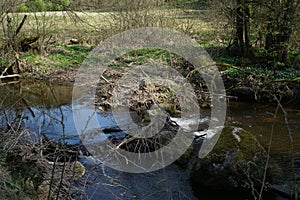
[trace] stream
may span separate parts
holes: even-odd
[[[39,133],[40,132],[44,133],[52,140],[59,142],[66,142],[70,144],[78,144],[80,140],[74,123],[72,109],[72,85],[49,83],[41,81],[24,80],[17,84],[6,86],[0,86],[0,93],[1,97],[0,108],[0,127],[4,128],[8,124],[17,123],[33,132]],[[196,197],[190,185],[189,171],[188,167],[182,167],[175,164],[172,164],[165,168],[154,172],[143,174],[132,174],[118,171],[105,166],[98,160],[88,157],[81,157],[80,160],[83,163],[87,170],[84,180],[86,187],[84,191],[78,193],[75,198],[78,199],[103,199],[107,200],[114,199],[193,199],[216,199],[220,198],[243,199],[247,199],[241,194],[214,194],[208,191],[201,194]],[[273,136],[271,147],[271,157],[277,160],[282,168],[284,169],[281,184],[292,184],[293,178],[293,174],[296,174],[296,180],[299,185],[300,175],[300,107],[285,108],[286,116],[284,112],[279,111],[277,116],[274,120],[274,114],[277,108],[273,106],[235,102],[228,102],[226,124],[241,127],[253,133],[265,148],[268,148],[270,141],[270,136]],[[97,117],[102,129],[109,128],[114,128],[116,124],[111,113],[105,113],[97,111]],[[107,134],[105,139],[121,139],[126,135],[123,131]],[[201,111],[201,119],[208,118],[210,113],[209,109]],[[292,146],[295,160],[294,169],[292,169],[291,154]],[[277,196],[272,196],[265,199],[285,199],[285,198]],[[128,120],[124,117],[124,124]]]

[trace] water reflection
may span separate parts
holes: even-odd
[[[0,95],[3,96],[0,117],[0,127],[5,128],[7,125],[12,126],[20,126],[25,127],[36,133],[44,133],[51,139],[55,141],[66,142],[70,144],[76,144],[80,142],[80,137],[76,128],[74,121],[71,103],[72,101],[72,85],[64,85],[44,82],[42,81],[38,81],[26,80],[28,81],[23,81],[18,84],[0,87]],[[108,128],[117,126],[112,116],[109,112],[104,114],[99,111],[95,111],[93,107],[90,108],[84,107],[83,113],[89,113],[94,112],[101,128],[102,129],[98,131],[103,140],[112,137],[123,137],[125,133],[119,133],[115,132],[113,136],[110,134],[104,134],[102,130]],[[83,108],[77,108],[81,110]]]
[[[285,115],[281,110],[275,118],[274,117],[276,107],[256,104],[252,104],[242,103],[233,102],[228,104],[227,119],[226,123],[232,125],[238,126],[243,128],[249,131],[256,136],[261,143],[266,149],[268,147],[270,138],[272,131],[272,127],[274,124],[273,133],[273,137],[271,149],[271,154],[290,154],[291,147],[291,143],[290,136],[292,136],[295,153],[300,157],[300,110],[288,108],[285,110],[287,113],[287,121],[285,121]]]
[[[22,80],[19,84],[15,84],[6,86],[0,86],[0,93],[1,97],[0,104],[1,111],[0,118],[0,125],[2,128],[11,123],[21,121],[23,126],[35,132],[41,132],[45,133],[51,138],[55,139],[64,137],[73,143],[78,142],[78,134],[74,122],[71,104],[72,102],[72,93],[73,87],[69,84],[58,84],[41,81],[31,80]],[[290,130],[288,130],[283,112],[280,112],[278,116],[274,119],[273,113],[275,112],[275,107],[263,105],[230,102],[228,105],[227,117],[226,124],[238,126],[248,130],[255,135],[262,144],[267,148],[273,124],[274,122],[274,136],[271,149],[273,154],[289,154],[291,143],[290,136],[292,136],[295,151],[299,156],[300,152],[300,110],[287,108],[287,120]],[[94,108],[83,105],[80,109],[84,108],[87,114],[95,112],[100,126],[103,129],[116,126],[116,124],[111,113],[102,113]],[[210,119],[210,112],[202,109],[201,117],[204,121]],[[127,120],[125,117],[123,121],[125,124]],[[78,98],[81,96],[78,93]]]

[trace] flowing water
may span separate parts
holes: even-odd
[[[0,86],[0,93],[1,97],[0,106],[0,127],[4,128],[8,125],[16,123],[23,127],[26,127],[32,131],[45,133],[51,140],[62,141],[77,145],[80,141],[73,119],[72,106],[72,85],[49,83],[37,81],[23,81],[18,84],[7,86]],[[193,199],[197,199],[194,194],[190,185],[189,170],[173,164],[161,170],[155,172],[144,174],[131,174],[117,171],[102,165],[100,161],[96,160],[91,157],[82,157],[81,162],[87,167],[87,175],[85,176],[86,186],[86,191],[77,194],[77,199]],[[228,102],[226,124],[241,127],[253,133],[266,149],[270,146],[271,157],[277,160],[283,169],[283,173],[282,184],[292,184],[293,179],[300,181],[300,108],[295,106],[292,108],[287,108],[283,111],[279,109],[278,115],[274,115],[277,107],[265,105],[252,104],[233,102]],[[97,111],[97,117],[102,129],[111,128],[115,128],[116,124],[111,113],[105,113]],[[125,133],[121,131],[109,134],[103,139],[112,138],[118,139],[124,137]],[[209,110],[203,110],[200,117],[204,119],[209,118]],[[202,199],[209,198],[213,194],[205,191]],[[294,168],[292,168],[292,154],[294,157]],[[284,199],[277,197],[270,197],[270,199]],[[124,124],[127,120],[124,115]],[[270,144],[270,136],[272,140]]]

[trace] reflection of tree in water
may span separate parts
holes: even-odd
[[[56,92],[61,88],[41,82],[26,84],[21,82],[20,84],[8,85],[3,85],[0,89],[0,94],[2,98],[0,100],[0,132],[1,138],[0,142],[1,148],[1,159],[3,158],[7,166],[10,174],[15,174],[12,178],[14,182],[12,190],[17,191],[26,187],[26,191],[30,191],[30,199],[36,199],[36,195],[41,199],[70,199],[75,190],[73,186],[74,181],[79,179],[84,175],[85,171],[84,167],[78,162],[73,162],[78,159],[79,145],[69,145],[65,144],[65,112],[71,111],[71,106],[64,106],[65,102],[68,103],[72,100],[66,98],[69,94],[71,98],[71,86],[61,86],[62,91]],[[45,133],[55,133],[53,139],[49,140]],[[13,198],[14,199],[20,199],[20,196]],[[4,179],[5,183],[11,181]],[[56,139],[60,144],[54,142]],[[2,184],[1,182],[0,190],[2,190]],[[50,155],[52,160],[48,159]]]
[[[38,132],[43,131],[49,132],[47,131],[52,127],[58,128],[63,135],[64,133],[64,111],[71,110],[71,106],[62,106],[71,102],[72,87],[68,85],[55,85],[40,81],[22,81],[18,84],[1,86],[0,91],[0,95],[3,97],[0,105],[2,109],[1,114],[1,127],[8,123],[10,127],[14,124],[19,126],[24,125],[36,126],[34,131]],[[57,131],[54,130],[57,135]]]

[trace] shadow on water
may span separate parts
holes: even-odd
[[[72,85],[49,83],[41,81],[31,80],[26,80],[14,85],[0,87],[0,93],[1,97],[0,104],[0,127],[5,128],[9,125],[21,121],[20,125],[26,127],[32,131],[37,133],[41,132],[46,134],[49,138],[57,141],[62,140],[72,144],[80,143],[80,138],[74,124],[71,102],[72,102]],[[147,174],[130,174],[116,171],[106,167],[102,166],[98,160],[91,160],[91,158],[85,158],[81,161],[87,166],[87,175],[89,183],[86,191],[85,196],[79,195],[78,199],[171,199],[196,199],[189,184],[189,170],[180,168],[173,164],[162,170]],[[274,119],[275,108],[263,105],[251,105],[243,103],[229,102],[228,108],[226,124],[238,126],[250,131],[255,135],[266,149],[268,146],[273,123],[274,123],[273,139],[271,149],[271,156],[279,160],[281,165],[284,169],[284,178],[283,182],[292,181],[292,173],[297,173],[297,183],[300,179],[300,110],[294,109],[287,109],[288,116],[289,132],[282,112]],[[244,198],[244,194],[228,194],[205,190],[196,195],[202,199],[218,199],[225,196],[234,199]],[[95,111],[102,129],[116,127],[113,117],[110,113],[103,113]],[[295,169],[291,169],[291,143],[290,136],[292,136],[295,156]],[[126,134],[122,132],[113,134],[106,137],[122,137]],[[209,114],[202,112],[203,117],[209,117]],[[277,199],[274,197],[269,197],[265,199]]]

